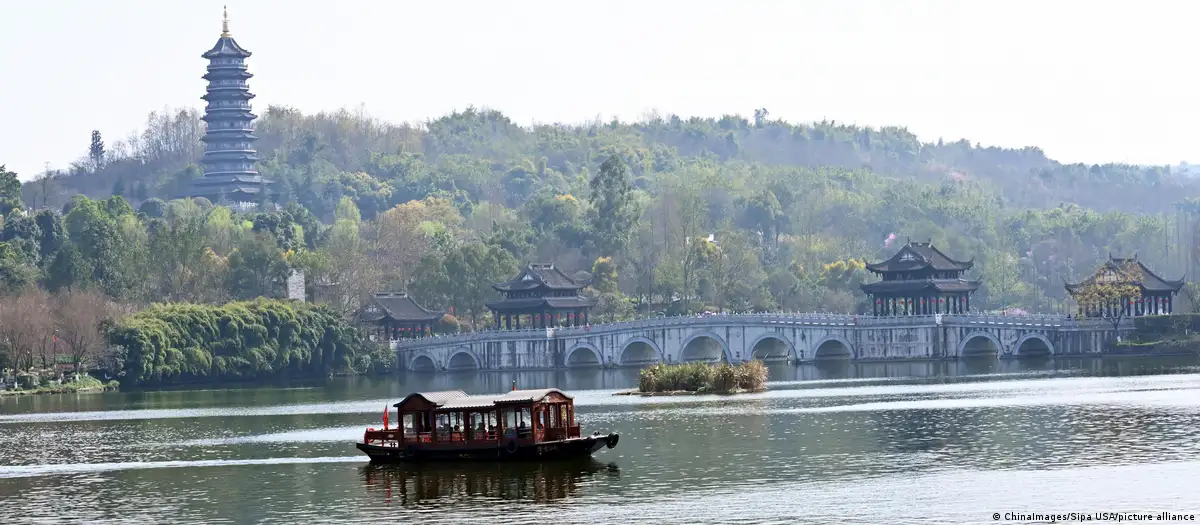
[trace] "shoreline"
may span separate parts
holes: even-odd
[[[102,386],[84,387],[78,388],[66,386],[60,386],[56,387],[40,387],[32,389],[12,390],[8,390],[0,391],[0,398],[45,395],[51,395],[85,393],[100,393],[112,391],[119,391],[119,386]]]

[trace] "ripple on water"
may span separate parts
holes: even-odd
[[[757,395],[651,398],[611,396],[612,390],[578,392],[579,418],[586,430],[620,431],[620,446],[596,454],[609,468],[501,470],[486,466],[421,471],[369,469],[352,447],[365,425],[377,425],[380,400],[253,407],[194,407],[162,417],[144,410],[55,414],[0,415],[0,496],[20,515],[51,522],[57,514],[103,521],[117,515],[145,522],[197,521],[207,523],[284,522],[348,522],[494,523],[498,515],[507,523],[576,523],[619,522],[689,523],[743,519],[749,522],[882,523],[917,522],[919,511],[939,517],[925,523],[989,522],[976,514],[992,509],[1070,511],[1064,504],[1129,503],[1138,509],[1183,510],[1179,503],[1192,501],[1183,481],[1199,475],[1200,375],[1116,378],[1062,378],[928,384],[878,381],[867,384],[772,384],[772,390]]]

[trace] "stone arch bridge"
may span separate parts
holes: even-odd
[[[656,363],[674,363],[698,361],[735,363],[750,360],[801,362],[826,359],[879,360],[946,359],[977,356],[990,356],[1003,358],[1100,354],[1115,335],[1111,322],[1101,319],[1078,319],[1059,316],[938,315],[893,317],[816,314],[747,314],[658,318],[573,328],[489,331],[392,342],[400,368],[417,371],[440,370],[496,370],[595,367],[641,367]],[[1132,324],[1124,321],[1119,332],[1132,330]]]

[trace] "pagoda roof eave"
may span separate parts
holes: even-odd
[[[213,47],[208,51],[200,56],[205,59],[226,58],[247,58],[253,55],[251,52],[243,48],[230,36],[221,36]]]

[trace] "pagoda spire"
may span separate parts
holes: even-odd
[[[207,81],[206,94],[201,98],[207,102],[202,120],[206,123],[205,135],[201,139],[205,146],[200,162],[203,166],[203,176],[194,180],[184,196],[191,197],[204,197],[215,202],[226,200],[236,203],[254,204],[262,201],[268,185],[273,181],[263,179],[257,172],[255,165],[259,159],[254,145],[257,139],[253,124],[256,116],[252,111],[251,104],[254,94],[250,92],[248,82],[253,76],[248,70],[246,60],[252,54],[236,42],[229,31],[228,8],[223,10],[222,33],[217,42],[201,56],[209,62],[206,73],[202,78]]]

